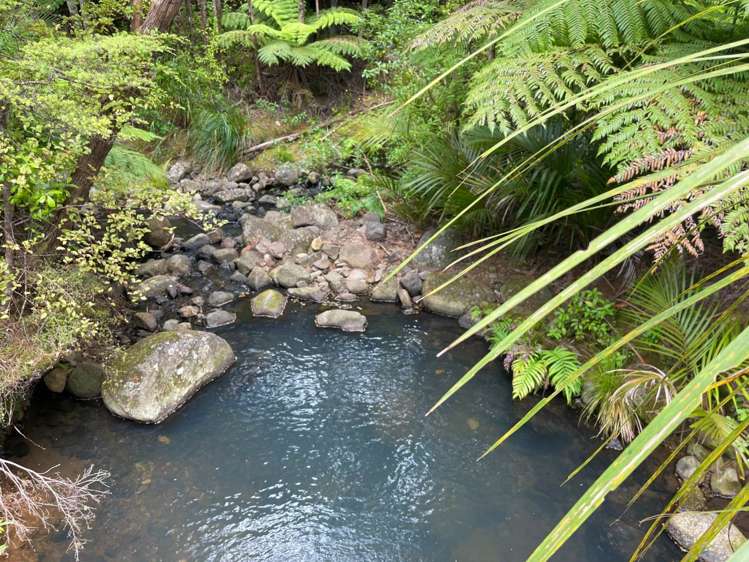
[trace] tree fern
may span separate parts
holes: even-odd
[[[598,47],[590,46],[578,50],[556,49],[541,53],[529,53],[508,58],[498,58],[474,76],[465,102],[469,126],[486,126],[492,130],[496,128],[506,134],[525,124],[551,106],[571,99],[583,88],[601,82],[605,76],[615,70],[610,58],[604,50]]]
[[[262,64],[273,66],[285,63],[302,68],[314,64],[338,71],[349,70],[352,66],[347,57],[362,57],[367,43],[358,37],[341,35],[318,40],[313,39],[323,30],[336,26],[349,26],[357,24],[361,19],[355,11],[342,8],[331,8],[300,21],[297,2],[284,0],[279,1],[265,0],[254,4],[255,11],[266,20],[252,24],[245,11],[225,13],[222,21],[227,31],[218,36],[218,44],[225,48],[237,45],[247,48],[257,48],[258,59]]]
[[[516,21],[522,12],[523,6],[520,2],[511,0],[474,0],[458,9],[445,19],[439,22],[417,37],[412,44],[412,48],[419,49],[449,43],[457,43],[467,45],[486,39]]]

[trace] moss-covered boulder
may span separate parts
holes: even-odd
[[[268,289],[255,296],[251,301],[251,308],[253,316],[273,318],[277,318],[283,315],[287,302],[287,297],[283,294],[273,289]]]
[[[78,398],[87,399],[97,398],[100,395],[103,379],[105,375],[104,369],[100,364],[89,361],[81,361],[72,370],[67,378],[66,389],[69,393]]]
[[[225,340],[212,333],[195,331],[171,331],[156,334],[143,339],[118,356],[107,369],[107,375],[102,387],[102,397],[107,408],[115,415],[145,423],[160,423],[187,401],[202,386],[225,372],[235,361],[233,350]]]
[[[466,276],[460,278],[451,284],[432,295],[427,294],[451,278],[455,274],[451,272],[435,272],[429,274],[424,281],[422,291],[425,296],[422,303],[428,311],[445,316],[458,318],[474,306],[486,303],[492,303],[496,301],[493,292],[489,287]]]

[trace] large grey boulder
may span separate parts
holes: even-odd
[[[283,315],[287,302],[287,297],[278,291],[273,289],[268,289],[255,296],[251,301],[251,308],[253,316],[273,318],[277,318]]]
[[[291,212],[292,225],[296,228],[306,226],[316,226],[325,229],[334,227],[338,225],[338,219],[334,211],[321,204],[308,204],[300,206],[294,208]]]
[[[201,387],[226,371],[235,361],[234,353],[226,341],[213,333],[194,331],[168,331],[153,335],[140,341],[118,356],[108,369],[101,391],[105,406],[115,415],[145,423],[160,423],[181,406]]]
[[[668,532],[675,542],[686,550],[690,549],[700,537],[709,527],[717,516],[715,513],[688,511],[684,511],[671,516],[668,523]],[[747,540],[735,525],[731,524],[724,528],[700,554],[699,559],[704,562],[726,562],[736,550]]]
[[[289,163],[285,163],[278,167],[275,173],[275,182],[288,187],[298,183],[300,176],[300,170],[296,165]]]
[[[334,328],[349,332],[362,332],[366,331],[367,321],[366,317],[357,311],[338,309],[332,309],[318,314],[315,318],[315,323],[317,327],[326,328]]]
[[[376,254],[372,248],[366,244],[353,242],[353,243],[345,244],[340,250],[339,258],[354,268],[369,268],[373,266],[376,260]]]
[[[448,286],[433,295],[427,296],[421,301],[428,311],[445,316],[458,318],[473,306],[496,301],[491,289],[467,277],[463,276]],[[453,273],[439,272],[434,272],[427,275],[423,283],[422,292],[426,295],[452,277]]]
[[[269,220],[249,214],[246,214],[241,217],[240,222],[242,228],[244,244],[255,245],[259,241],[264,239],[273,242],[280,239],[286,229],[282,226],[272,220]]]
[[[227,180],[234,182],[246,182],[252,178],[253,174],[250,168],[244,163],[240,162],[235,165],[228,171],[227,176]]]
[[[166,265],[169,273],[179,277],[188,275],[192,269],[192,260],[187,255],[181,254],[175,254],[166,260]]]

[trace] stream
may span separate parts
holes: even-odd
[[[314,328],[315,307],[290,304],[283,319],[250,319],[247,300],[237,304],[238,323],[216,331],[232,345],[239,359],[230,371],[206,387],[161,426],[144,426],[114,418],[97,402],[81,402],[39,389],[23,426],[30,448],[20,462],[43,470],[56,463],[72,474],[93,463],[112,472],[110,493],[101,504],[80,560],[129,562],[174,561],[523,561],[617,453],[605,450],[574,479],[561,487],[564,478],[601,445],[590,428],[579,422],[578,412],[556,402],[488,458],[475,462],[482,451],[532,407],[533,400],[512,401],[509,378],[497,364],[487,369],[430,417],[423,414],[486,350],[486,343],[473,339],[439,360],[435,353],[462,332],[455,321],[427,314],[404,316],[392,305],[365,305],[370,327],[363,335]],[[623,509],[648,473],[641,470],[620,487],[553,560],[564,561],[626,561],[647,527],[638,521],[657,513],[670,495],[665,483],[657,482],[626,514]],[[62,532],[36,543],[41,561],[75,560]],[[665,562],[681,558],[675,545],[661,537],[644,559]]]

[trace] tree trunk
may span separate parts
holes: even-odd
[[[200,15],[201,27],[204,34],[207,30],[208,23],[207,22],[207,15],[206,0],[198,0],[198,4]]]
[[[253,35],[252,42],[254,54],[254,60],[258,90],[262,94],[264,89],[263,85],[262,72],[258,55],[258,46],[256,38]],[[255,24],[255,14],[253,0],[248,0],[248,16],[251,24]]]
[[[107,138],[96,136],[89,141],[89,151],[79,159],[75,170],[70,181],[75,187],[68,198],[67,205],[76,205],[88,201],[89,193],[97,175],[101,169],[107,156],[113,145],[118,132],[114,132]]]
[[[298,0],[298,18],[300,22],[304,22],[306,14],[306,0]]]
[[[320,0],[315,0],[315,10],[316,16],[319,16],[320,12]]]
[[[134,32],[138,30],[142,26],[143,22],[142,11],[141,9],[142,5],[142,0],[132,0],[132,17],[131,21],[130,30]]]
[[[76,0],[66,0],[66,4],[68,9],[69,15],[73,17],[77,16],[79,13],[78,4],[77,6]]]
[[[187,23],[187,34],[192,37],[193,25],[193,11],[192,0],[185,0],[185,5],[186,11],[185,11]]]
[[[221,33],[221,18],[223,11],[222,0],[213,0],[213,6],[215,21],[215,26],[216,32]]]
[[[182,4],[182,0],[153,0],[151,7],[144,21],[140,27],[136,30],[141,33],[146,33],[151,31],[166,32],[168,31]]]

